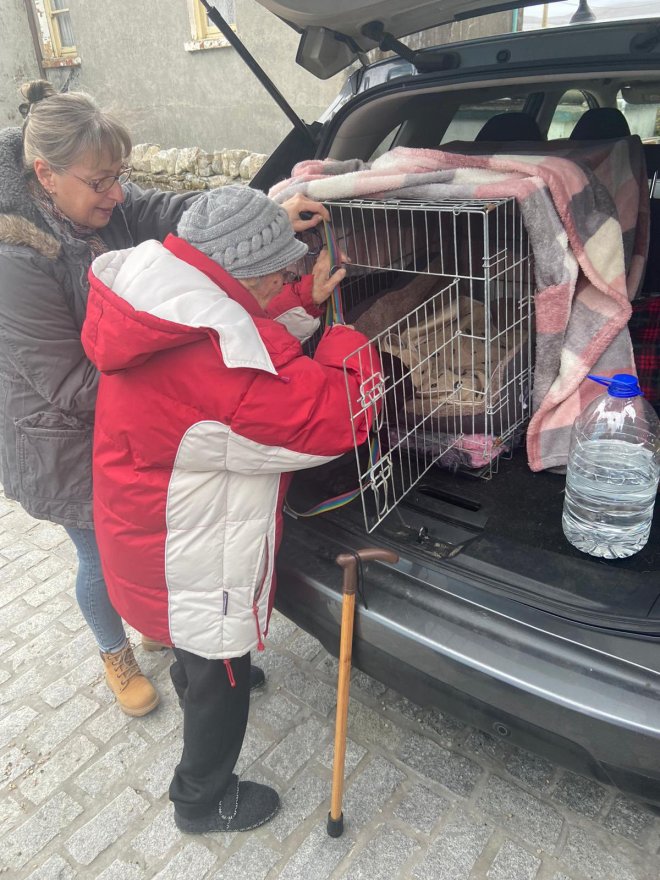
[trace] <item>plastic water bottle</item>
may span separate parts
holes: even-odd
[[[628,557],[642,549],[648,540],[660,473],[660,424],[654,410],[643,398],[636,377],[626,374],[617,374],[611,378],[596,376],[587,377],[608,387],[607,392],[592,401],[575,421],[571,435],[562,523],[565,536],[576,548],[591,555],[608,559]]]

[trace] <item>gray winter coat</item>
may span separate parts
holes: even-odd
[[[80,340],[88,292],[87,274],[92,258],[87,244],[63,234],[30,198],[22,168],[20,128],[0,130],[0,476],[6,495],[17,500],[34,517],[76,527],[92,527],[92,441],[97,383],[97,370],[85,356]],[[123,204],[115,208],[108,226],[99,232],[110,250],[127,248],[150,238],[161,240],[175,228],[181,213],[194,194],[179,195],[152,190],[146,191],[128,183]]]

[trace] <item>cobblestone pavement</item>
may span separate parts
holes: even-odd
[[[260,658],[268,677],[266,687],[253,695],[250,723],[238,770],[248,778],[269,782],[282,794],[282,810],[272,822],[251,834],[184,836],[175,828],[166,791],[180,750],[181,713],[168,679],[169,652],[136,653],[144,670],[156,679],[162,695],[160,708],[143,719],[129,719],[116,708],[102,679],[100,660],[73,598],[73,548],[61,528],[32,520],[12,503],[0,498],[0,873],[18,880],[67,880],[72,877],[99,880],[248,880],[359,880],[468,880],[657,880],[659,874],[660,818],[622,795],[465,726],[439,712],[421,708],[358,672],[352,681],[345,799],[346,830],[342,838],[330,840],[325,831],[331,773],[336,663],[317,642],[276,614],[267,651]]]

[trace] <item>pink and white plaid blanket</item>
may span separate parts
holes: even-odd
[[[397,148],[368,164],[361,161],[309,160],[296,165],[291,178],[274,186],[269,194],[280,203],[299,191],[319,201],[361,197],[426,199],[515,197],[521,209],[534,254],[536,285],[536,344],[532,415],[527,434],[527,457],[532,470],[566,467],[571,426],[581,410],[602,388],[584,377],[591,371],[610,376],[617,372],[636,372],[627,324],[633,299],[641,283],[648,245],[648,186],[641,142],[636,136],[619,140],[587,144],[564,141],[538,144],[538,152],[473,154],[474,145],[452,143],[452,152]]]

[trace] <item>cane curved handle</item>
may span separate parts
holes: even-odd
[[[376,561],[388,562],[394,564],[398,562],[400,557],[394,551],[373,547],[361,549],[350,553],[345,553],[339,554],[336,558],[336,563],[344,570],[343,587],[343,593],[347,595],[355,594],[357,585],[357,567],[358,559],[363,562]]]

